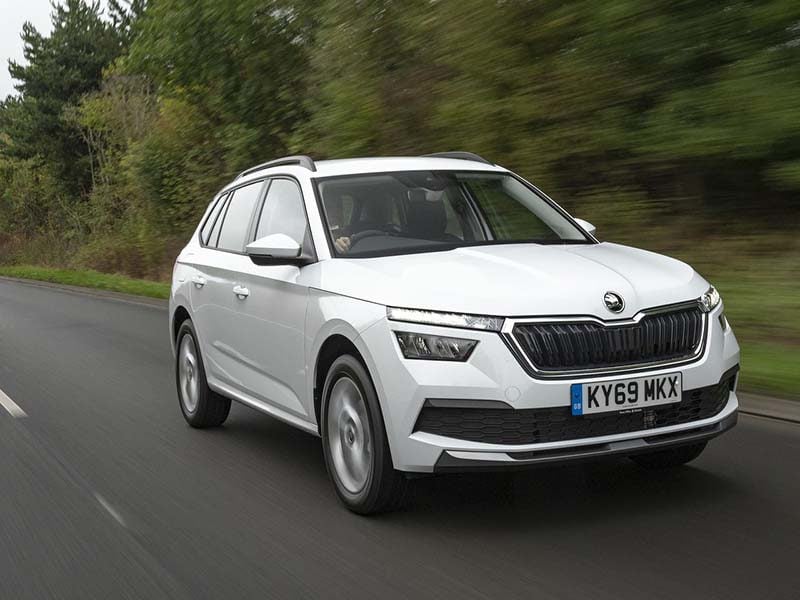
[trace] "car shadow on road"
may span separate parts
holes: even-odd
[[[224,426],[213,432],[216,444],[221,444],[234,453],[237,459],[248,463],[260,465],[265,469],[264,477],[285,476],[320,481],[322,486],[328,485],[320,439],[272,417],[242,406],[234,404],[231,414]]]
[[[501,526],[505,524],[516,527],[533,526],[540,532],[550,527],[562,529],[566,526],[585,527],[596,521],[627,520],[667,511],[679,511],[685,508],[707,507],[742,492],[739,484],[698,465],[663,471],[647,471],[626,459],[604,459],[577,464],[545,467],[507,473],[453,474],[418,480],[408,510],[414,518],[435,521],[446,517],[451,526],[457,523],[467,527]]]
[[[479,529],[485,526],[497,527],[507,523],[516,527],[529,525],[541,530],[550,526],[561,528],[570,523],[576,526],[585,526],[596,520],[627,519],[660,511],[711,505],[733,495],[744,493],[740,483],[714,473],[705,455],[691,465],[672,470],[647,471],[626,459],[614,458],[560,466],[549,466],[504,473],[491,472],[440,475],[413,479],[407,506],[401,511],[377,517],[384,525],[408,521],[437,523],[446,518],[448,525]],[[337,503],[326,473],[319,439],[266,416],[245,409],[236,411],[220,433],[224,435],[226,442],[245,452],[248,460],[270,466],[270,475],[302,480],[306,489],[329,495],[331,504]]]

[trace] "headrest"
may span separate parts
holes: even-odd
[[[441,239],[447,227],[447,217],[444,204],[441,199],[433,200],[427,200],[424,193],[420,194],[409,194],[407,221],[408,232],[415,237],[422,239]]]

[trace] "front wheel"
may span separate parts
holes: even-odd
[[[649,453],[634,455],[629,457],[635,462],[642,467],[652,469],[662,469],[679,467],[697,458],[702,453],[706,446],[706,442],[692,444]]]
[[[395,509],[401,506],[405,498],[408,482],[404,475],[393,468],[386,432],[376,392],[369,376],[361,362],[351,355],[342,355],[331,365],[324,384],[321,429],[326,467],[335,487],[338,496],[348,509],[359,514],[371,514]]]

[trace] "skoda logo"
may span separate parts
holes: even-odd
[[[609,291],[605,293],[604,298],[604,302],[608,310],[614,313],[620,313],[624,308],[624,301],[620,295],[614,292]]]

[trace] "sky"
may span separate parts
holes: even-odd
[[[0,98],[4,98],[8,95],[14,93],[13,81],[8,72],[8,59],[19,61],[23,60],[23,45],[20,36],[24,21],[30,21],[41,33],[49,33],[51,29],[50,22],[50,16],[51,8],[49,0],[0,0],[0,51]]]
[[[13,86],[13,81],[8,72],[8,60],[12,59],[18,62],[23,59],[23,45],[20,36],[24,22],[29,20],[40,33],[46,34],[51,31],[50,17],[51,9],[50,0],[0,0],[0,99],[4,99],[7,95],[17,93]],[[100,2],[104,7],[106,2]]]

